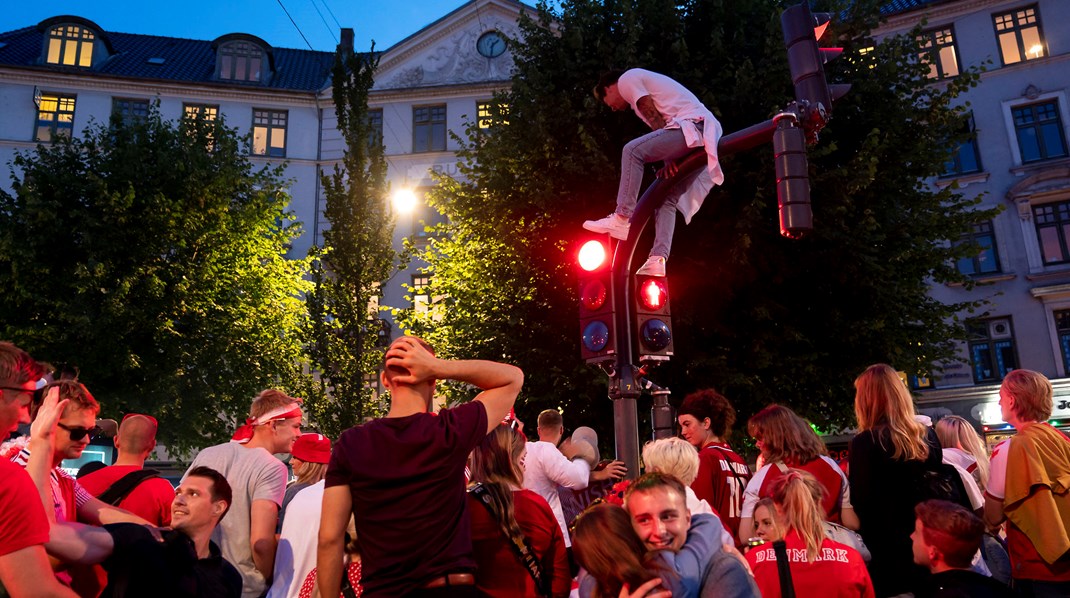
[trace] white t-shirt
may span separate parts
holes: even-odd
[[[523,487],[537,493],[548,502],[560,526],[567,546],[571,545],[568,531],[557,489],[558,485],[575,490],[584,490],[589,484],[590,468],[586,461],[579,459],[570,462],[552,443],[542,441],[528,443]]]
[[[995,498],[1001,500],[1005,498],[1006,475],[1007,469],[1007,457],[1013,437],[1010,437],[997,444],[992,453],[990,460],[989,478],[986,487],[985,492]]]
[[[618,90],[622,98],[627,101],[637,115],[645,121],[637,105],[638,100],[645,96],[649,96],[660,114],[670,123],[676,120],[702,120],[709,112],[693,93],[671,78],[648,70],[635,68],[627,71],[621,75],[617,82]]]
[[[267,595],[268,598],[286,598],[298,595],[304,580],[312,569],[316,567],[318,539],[325,482],[322,480],[299,491],[289,503],[279,539],[275,559],[274,578]]]

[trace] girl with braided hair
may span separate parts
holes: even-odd
[[[496,597],[565,598],[571,590],[571,577],[562,533],[555,517],[546,500],[534,492],[522,488],[526,441],[516,430],[506,425],[500,425],[487,435],[470,456],[471,482],[468,495],[468,509],[471,516],[473,549],[478,568],[476,585],[481,595]]]

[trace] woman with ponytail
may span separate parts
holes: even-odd
[[[468,494],[468,509],[471,516],[473,551],[478,566],[476,585],[481,596],[502,597],[565,598],[571,590],[571,578],[562,533],[555,517],[546,500],[532,491],[523,489],[523,464],[526,453],[526,440],[510,426],[500,425],[492,431],[472,453],[470,460],[472,486]],[[526,555],[530,555],[534,565],[525,564]]]
[[[777,514],[778,522],[784,532],[784,550],[781,558],[787,558],[790,572],[790,581],[797,597],[818,596],[836,598],[874,597],[874,589],[862,557],[855,549],[827,538],[824,527],[824,514],[821,504],[825,491],[824,486],[809,472],[790,468],[786,473],[774,481],[771,495]],[[746,556],[751,566],[763,598],[778,598],[783,595],[782,584],[790,582],[780,576],[778,567],[777,542],[764,544],[748,552]]]
[[[925,499],[922,486],[927,472],[938,472],[942,466],[942,451],[935,431],[917,421],[911,394],[894,368],[885,364],[876,364],[866,369],[855,381],[855,409],[859,431],[849,444],[849,476],[851,500],[861,524],[860,533],[871,553],[870,572],[878,596],[895,596],[912,592],[929,573],[927,569],[914,564],[911,535],[914,529],[914,506]]]

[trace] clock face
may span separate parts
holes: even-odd
[[[494,58],[503,54],[506,48],[506,42],[503,36],[498,31],[489,31],[480,36],[477,42],[477,51],[483,56],[489,58]]]

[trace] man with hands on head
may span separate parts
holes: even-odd
[[[438,359],[424,340],[406,335],[394,341],[385,356],[381,382],[391,395],[390,408],[386,416],[352,428],[343,433],[335,445],[327,472],[317,554],[318,584],[320,596],[338,596],[343,565],[344,532],[351,513],[355,518],[356,530],[362,549],[362,585],[366,597],[387,596],[476,596],[469,514],[467,510],[464,469],[469,453],[509,413],[523,385],[523,372],[514,366],[488,361]],[[435,384],[438,379],[458,380],[482,389],[473,401],[432,413]]]
[[[7,460],[0,460],[0,583],[9,595],[15,598],[29,597],[44,598],[77,596],[74,592],[60,584],[53,574],[44,547],[49,537],[49,523],[42,503],[31,479],[23,469]],[[30,423],[29,408],[37,381],[44,372],[43,368],[24,351],[9,342],[0,342],[0,438],[5,438],[22,423]]]

